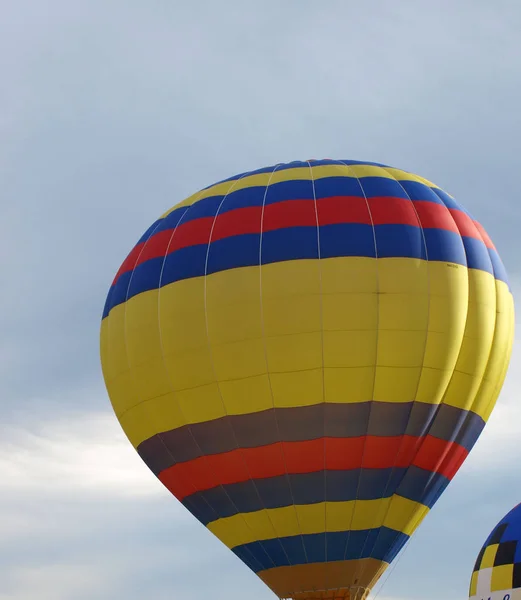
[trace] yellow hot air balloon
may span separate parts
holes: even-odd
[[[109,291],[101,326],[102,369],[112,404],[123,429],[147,465],[188,510],[250,567],[278,597],[305,600],[324,598],[363,599],[450,482],[480,434],[492,410],[506,374],[513,338],[513,301],[502,262],[486,232],[451,196],[421,177],[383,165],[353,161],[316,160],[288,163],[239,175],[199,191],[167,212],[149,228],[121,266]]]

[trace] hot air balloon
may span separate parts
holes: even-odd
[[[330,598],[364,599],[447,486],[477,440],[495,404],[507,370],[513,338],[513,301],[504,267],[486,231],[452,197],[422,177],[380,164],[347,160],[312,160],[282,164],[238,175],[197,192],[165,213],[146,231],[120,267],[108,293],[101,326],[101,358],[105,382],[117,419],[141,458],[175,497],[280,597],[303,600]]]
[[[471,600],[521,600],[521,504],[518,504],[500,521],[487,538],[477,558],[472,575],[469,595]]]

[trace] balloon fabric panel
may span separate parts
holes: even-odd
[[[351,161],[314,161],[275,166],[239,176],[205,189],[173,208],[152,225],[123,263],[109,291],[102,322],[101,349],[104,375],[113,407],[126,434],[148,466],[184,506],[227,545],[281,597],[317,598],[327,590],[344,589],[338,597],[349,597],[349,588],[370,588],[406,542],[453,477],[478,438],[499,394],[509,361],[513,334],[513,301],[501,260],[483,228],[446,193],[419,176],[374,164]]]

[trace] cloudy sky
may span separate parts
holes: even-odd
[[[516,0],[394,0],[353,1],[265,0],[261,3],[241,0],[0,0],[0,262],[3,285],[0,300],[0,600],[113,600],[226,598],[230,600],[270,600],[270,592],[162,488],[126,441],[113,414],[102,382],[98,354],[99,323],[106,292],[117,267],[140,235],[159,214],[195,190],[238,172],[287,160],[330,157],[372,160],[420,173],[456,196],[486,227],[504,259],[514,290],[521,294],[519,168],[521,69],[521,4]],[[517,344],[502,398],[472,455],[410,543],[378,596],[379,600],[464,600],[474,559],[489,530],[521,497],[519,425],[521,418],[521,339]]]

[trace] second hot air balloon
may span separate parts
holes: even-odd
[[[521,600],[521,503],[510,511],[497,525],[489,535],[479,553],[474,568],[471,579],[469,596],[470,600]]]
[[[104,377],[115,413],[139,455],[176,498],[265,582],[278,597],[305,600],[324,598],[363,599],[450,482],[479,436],[495,404],[507,370],[513,338],[513,300],[502,263],[486,231],[452,197],[424,178],[379,164],[353,161],[316,160],[284,164],[245,173],[205,188],[169,210],[148,229],[120,267],[108,294],[101,328],[101,354]]]

